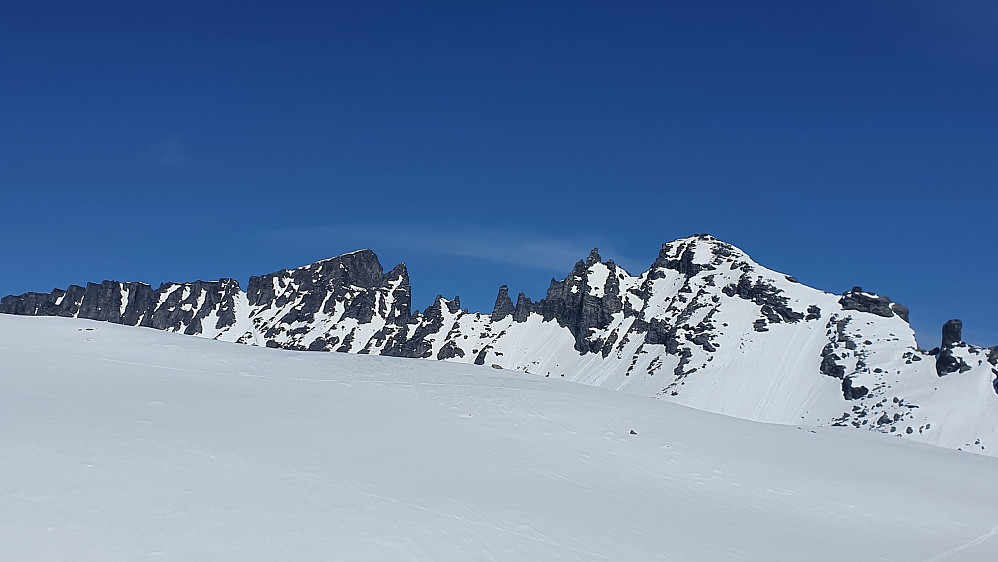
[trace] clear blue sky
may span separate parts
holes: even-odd
[[[436,293],[459,295],[470,308],[490,311],[500,283],[539,299],[552,276],[561,277],[593,247],[639,274],[653,261],[661,243],[705,231],[742,248],[762,264],[834,293],[859,285],[908,305],[923,343],[932,346],[945,319],[961,317],[968,342],[998,345],[998,225],[998,3],[992,2],[862,2],[503,2],[197,3],[0,3],[0,295],[110,279],[152,282],[251,276],[311,262],[363,247],[375,249],[386,268],[405,260],[412,276],[415,306],[426,307]]]

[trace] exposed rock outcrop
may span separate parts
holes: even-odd
[[[525,322],[533,310],[534,306],[530,298],[526,297],[527,296],[521,291],[518,296],[513,315],[514,322],[521,323]]]
[[[74,317],[195,334],[231,326],[235,321],[235,298],[240,292],[239,284],[230,278],[211,282],[198,281],[190,283],[165,283],[155,290],[145,283],[121,283],[114,281],[105,281],[100,284],[88,283],[86,287],[72,285],[66,290],[57,289],[50,293],[29,293],[18,296],[8,296],[0,300],[0,313],[27,315]],[[214,320],[207,325],[210,316]]]
[[[739,279],[738,283],[726,286],[722,291],[729,296],[737,296],[743,299],[752,301],[761,306],[761,311],[769,323],[797,322],[805,318],[805,314],[793,310],[788,304],[788,298],[784,296],[782,291],[760,277],[753,278],[747,274],[743,274]],[[814,312],[821,312],[814,307],[809,310],[814,318],[819,318],[820,314],[815,315]]]
[[[578,262],[571,273],[562,282],[553,278],[545,298],[533,305],[532,310],[538,313],[547,321],[553,320],[570,330],[575,338],[577,350],[582,353],[599,351],[603,343],[587,341],[592,329],[602,329],[607,327],[613,314],[621,311],[623,307],[620,295],[619,280],[617,276],[618,268],[612,261],[602,262],[597,249],[593,249],[586,260]]]
[[[942,328],[942,339],[941,348],[951,348],[962,341],[962,321],[958,319],[951,319],[944,324]]]
[[[891,317],[896,314],[908,323],[909,319],[909,309],[902,305],[893,302],[887,297],[864,292],[862,287],[857,286],[846,292],[839,300],[839,304],[846,310],[854,310],[871,313],[884,317]]]
[[[961,357],[956,355],[955,350],[962,345],[962,322],[958,319],[951,319],[945,323],[942,329],[942,345],[940,346],[936,361],[936,368],[937,374],[941,377],[954,372],[965,372],[971,369]]]
[[[508,294],[508,285],[503,285],[499,288],[499,292],[491,316],[492,321],[499,321],[514,313],[514,305]]]

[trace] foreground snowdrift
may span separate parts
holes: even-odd
[[[782,559],[983,560],[998,556],[998,459],[952,451],[853,429],[764,425],[560,380],[472,366],[391,358],[269,350],[83,320],[0,315],[0,560],[130,560],[158,555],[185,560],[331,559],[516,560]]]

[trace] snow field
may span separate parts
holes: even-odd
[[[998,460],[851,429],[770,425],[717,415],[656,400],[512,371],[432,361],[264,349],[78,319],[0,316],[0,560],[70,560],[201,559],[224,560],[843,560],[985,560],[998,555],[998,487],[993,485]]]

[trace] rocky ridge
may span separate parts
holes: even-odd
[[[915,342],[906,307],[857,286],[839,296],[804,286],[792,277],[763,268],[737,248],[704,234],[665,244],[647,272],[635,277],[594,250],[562,280],[553,279],[544,298],[535,302],[521,292],[513,303],[507,286],[501,286],[491,315],[462,310],[459,299],[438,298],[425,311],[411,313],[411,286],[404,264],[385,272],[373,251],[362,250],[302,267],[251,278],[244,293],[235,280],[165,284],[154,290],[147,284],[107,282],[45,293],[32,293],[0,299],[0,313],[76,317],[161,329],[247,344],[298,350],[349,352],[466,362],[554,377],[656,397],[707,410],[766,422],[853,426],[986,453],[997,446],[998,348],[984,349],[963,344],[960,321],[947,322],[939,350],[923,351]],[[954,399],[980,415],[955,418],[947,413]]]

